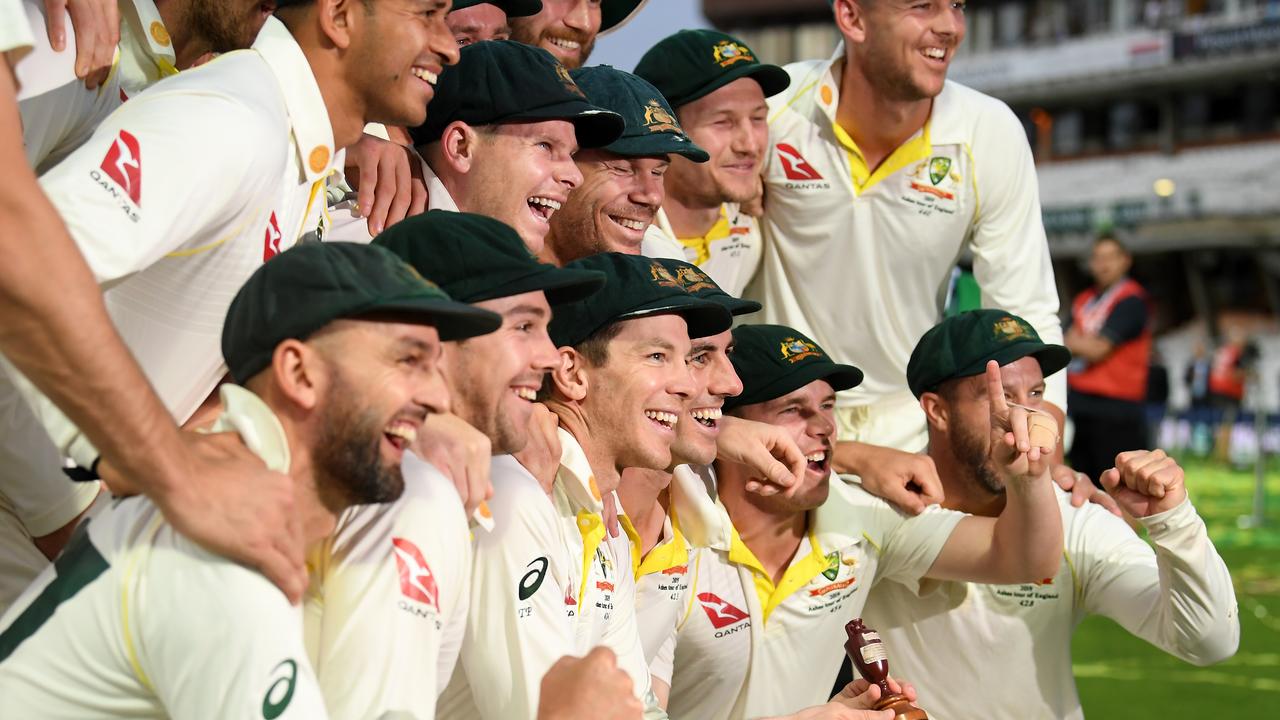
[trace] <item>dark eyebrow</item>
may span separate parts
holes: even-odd
[[[528,315],[532,315],[539,318],[548,316],[545,308],[529,304],[523,304],[507,310],[507,316]]]

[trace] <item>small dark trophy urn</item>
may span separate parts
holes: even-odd
[[[878,685],[881,691],[881,698],[875,705],[874,710],[890,709],[895,713],[896,720],[927,720],[928,716],[923,710],[910,703],[907,698],[890,690],[887,680],[889,669],[888,659],[884,644],[876,632],[865,627],[861,618],[855,618],[844,626],[849,637],[844,647],[854,666],[865,680],[873,684]]]

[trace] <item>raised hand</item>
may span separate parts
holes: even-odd
[[[1176,508],[1186,497],[1183,469],[1161,449],[1152,451],[1140,450],[1121,453],[1117,456],[1116,467],[1104,472],[1100,478],[1103,486],[1123,509],[1134,517],[1145,517]]]

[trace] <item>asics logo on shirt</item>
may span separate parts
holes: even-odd
[[[715,594],[707,592],[698,594],[697,598],[713,626],[718,630],[742,621],[748,619],[747,613],[723,600]]]
[[[398,568],[401,590],[404,596],[439,610],[438,599],[438,589],[432,572],[419,549],[411,542],[402,538],[392,538],[393,550]]]
[[[141,163],[139,142],[131,133],[121,130],[106,155],[101,165],[101,170],[126,192],[133,204],[140,207],[141,179]]]
[[[786,143],[779,143],[776,147],[779,159],[782,164],[785,175],[789,180],[800,181],[818,181],[823,180],[822,176],[800,153],[794,146]]]

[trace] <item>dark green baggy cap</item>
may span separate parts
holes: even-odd
[[[478,126],[525,121],[566,120],[574,125],[578,145],[583,148],[600,147],[615,141],[623,131],[623,121],[617,114],[591,103],[566,69],[547,50],[508,40],[492,40],[467,45],[461,49],[459,63],[444,68],[439,77],[425,122],[409,131],[416,147],[439,140],[448,125],[456,121]]]
[[[784,91],[790,85],[790,76],[782,67],[759,62],[751,48],[732,36],[711,29],[682,30],[659,41],[639,60],[634,73],[649,82],[663,94],[673,107],[677,109],[743,77],[750,77],[759,83],[766,98]]]
[[[677,154],[695,162],[706,162],[709,158],[708,153],[694,143],[685,133],[666,99],[654,86],[636,75],[605,65],[574,69],[570,74],[586,94],[591,103],[619,114],[624,119],[624,127],[621,137],[604,146],[605,150],[625,157],[638,157]]]
[[[724,410],[766,402],[784,396],[817,380],[825,380],[838,392],[857,386],[863,380],[863,372],[855,366],[835,363],[816,343],[795,329],[779,325],[740,325],[733,330],[734,344],[730,359],[743,385],[743,392],[737,396],[725,399]]]
[[[412,322],[436,327],[442,340],[457,340],[493,332],[501,325],[501,316],[455,301],[389,250],[378,246],[342,242],[302,243],[267,261],[253,273],[232,300],[224,324],[221,341],[222,353],[234,380],[241,385],[269,365],[278,344],[289,339],[304,340],[332,321],[388,313]]]
[[[618,253],[600,253],[569,263],[566,268],[601,272],[606,276],[605,289],[590,298],[558,307],[548,329],[556,347],[575,346],[613,322],[661,314],[678,314],[686,321],[690,338],[708,337],[722,332],[732,325],[732,315],[722,304],[696,297],[685,290],[679,280],[658,261],[641,256]]]
[[[595,271],[558,267],[538,261],[530,252],[516,231],[501,221],[478,214],[433,210],[398,222],[375,238],[374,243],[386,247],[411,265],[428,280],[435,283],[451,297],[461,302],[473,303],[540,290],[545,291],[549,304],[556,305],[586,298],[604,286],[605,275]]]
[[[1043,343],[1034,328],[1022,318],[1002,310],[982,309],[960,313],[945,320],[927,331],[917,344],[910,357],[907,368],[908,387],[918,399],[923,393],[935,391],[946,380],[983,374],[988,361],[995,360],[1001,367],[1027,356],[1035,356],[1041,367],[1043,375],[1047,377],[1067,366],[1071,359],[1071,352],[1064,346]]]

